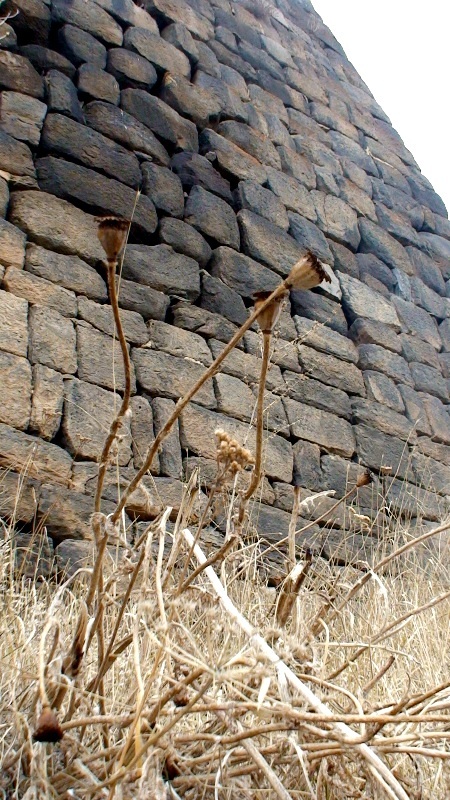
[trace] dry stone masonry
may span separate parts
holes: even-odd
[[[95,215],[112,214],[133,219],[119,286],[123,322],[132,361],[132,414],[117,451],[117,467],[105,480],[104,509],[108,512],[177,402],[247,318],[254,292],[272,290],[307,248],[333,269],[332,283],[312,292],[294,291],[280,319],[267,381],[265,475],[251,519],[261,538],[274,545],[286,535],[296,484],[303,500],[320,490],[334,490],[339,498],[367,466],[375,473],[374,483],[358,491],[359,516],[333,507],[331,497],[304,508],[304,520],[324,519],[308,531],[307,544],[327,542],[328,554],[338,559],[366,557],[370,536],[385,535],[390,521],[402,516],[432,522],[448,509],[450,490],[450,226],[445,207],[309,0],[144,0],[14,0],[19,13],[2,26],[0,46],[0,366],[2,379],[0,398],[0,514],[14,518],[22,548],[39,524],[49,535],[38,569],[45,575],[54,546],[63,566],[89,532],[98,458],[125,383],[96,232]],[[203,488],[214,480],[214,430],[221,426],[252,448],[254,411],[262,345],[255,326],[186,409],[126,510],[131,522],[152,518],[164,502],[179,508],[182,482],[198,466]]]

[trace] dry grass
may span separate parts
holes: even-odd
[[[342,800],[346,798],[445,800],[450,782],[449,574],[446,524],[417,538],[398,526],[395,535],[371,561],[342,567],[302,551],[294,514],[285,554],[285,579],[275,591],[260,580],[261,556],[257,534],[249,528],[252,494],[256,495],[262,458],[262,412],[257,410],[256,454],[251,454],[223,431],[217,433],[217,477],[203,510],[197,514],[198,475],[194,472],[186,485],[175,525],[169,522],[170,508],[131,540],[120,511],[138,482],[133,479],[110,518],[101,513],[101,473],[92,523],[92,558],[86,567],[56,583],[36,583],[16,575],[11,530],[5,522],[0,563],[1,620],[0,727],[1,791],[4,798],[97,800],[178,798],[214,800],[229,798]],[[260,306],[226,347],[231,348],[252,324],[294,285],[313,286],[324,278],[319,264],[308,255]],[[126,396],[103,449],[100,473],[109,465],[126,404]],[[219,512],[227,524],[223,540],[211,539],[210,520]],[[178,412],[203,384],[201,379],[177,405]],[[147,455],[143,472],[150,468],[154,446]],[[214,373],[218,361],[206,370],[203,380]],[[167,434],[176,412],[161,430]],[[263,326],[269,337],[273,325]]]

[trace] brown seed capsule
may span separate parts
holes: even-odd
[[[280,315],[284,301],[287,295],[286,291],[283,295],[273,300],[267,308],[259,314],[258,321],[257,319],[260,328],[263,333],[271,333]],[[265,291],[255,292],[253,296],[255,310],[258,310],[271,294],[271,292]]]
[[[62,729],[55,714],[48,705],[42,707],[41,713],[38,719],[36,730],[33,734],[33,741],[54,743],[60,741],[63,737],[64,734]]]
[[[371,471],[367,469],[357,478],[356,485],[359,489],[360,488],[369,484],[372,482],[373,478]]]
[[[292,268],[290,273],[284,284],[291,289],[302,289],[304,290],[313,288],[324,281],[331,282],[330,276],[327,273],[316,256],[308,251],[305,256],[300,259]]]
[[[108,261],[116,261],[125,244],[130,222],[123,218],[109,216],[102,218],[97,218],[98,230],[97,234],[100,242],[106,254]]]

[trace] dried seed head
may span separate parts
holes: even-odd
[[[254,459],[249,450],[243,447],[226,432],[222,429],[217,429],[215,433],[217,441],[216,459],[221,466],[231,470],[233,474],[242,470],[254,463]]]
[[[280,315],[287,293],[286,291],[283,295],[273,300],[259,315],[257,320],[260,328],[263,333],[271,333]],[[254,304],[255,310],[258,310],[271,294],[271,292],[265,291],[261,291],[254,294]]]
[[[42,709],[41,713],[38,719],[36,730],[33,734],[33,741],[54,743],[60,741],[63,737],[64,734],[62,729],[55,714],[47,704]]]
[[[304,290],[314,288],[324,281],[331,283],[330,277],[322,266],[317,257],[308,251],[292,268],[285,282],[289,289],[300,289]]]
[[[123,218],[109,216],[102,218],[97,218],[98,230],[97,234],[101,244],[106,254],[108,261],[116,261],[125,244],[126,238],[130,224],[129,221]]]
[[[371,471],[367,468],[358,478],[356,482],[356,486],[359,488],[368,485],[372,482],[373,478]]]

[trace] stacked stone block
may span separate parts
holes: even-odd
[[[334,490],[339,498],[366,466],[375,472],[375,484],[359,491],[358,504],[372,523],[363,529],[328,498],[304,512],[305,519],[324,518],[308,539],[328,539],[328,554],[344,560],[366,552],[367,533],[378,534],[384,520],[403,514],[435,521],[448,505],[450,467],[450,225],[443,204],[336,41],[308,1],[275,0],[265,13],[252,14],[250,4],[228,0],[91,0],[15,0],[19,13],[3,27],[0,45],[0,362],[3,378],[0,399],[0,464],[8,470],[1,482],[0,509],[26,531],[40,521],[65,554],[68,539],[88,536],[98,458],[124,384],[94,216],[111,213],[133,219],[119,284],[123,323],[132,359],[132,418],[116,454],[121,485],[132,475],[175,404],[247,318],[255,291],[272,290],[307,248],[333,269],[333,282],[312,292],[293,292],[280,321],[267,380],[265,478],[251,518],[260,535],[275,545],[286,533],[296,484],[304,498],[319,490]],[[214,479],[214,430],[221,426],[252,446],[255,396],[259,375],[261,342],[255,326],[187,408],[156,459],[143,491],[134,494],[126,511],[132,519],[150,519],[162,503],[179,504],[181,482],[197,465],[205,487]],[[111,508],[117,494],[117,471],[105,483],[105,510]],[[13,498],[23,475],[19,503]],[[382,493],[383,513],[375,511]]]

